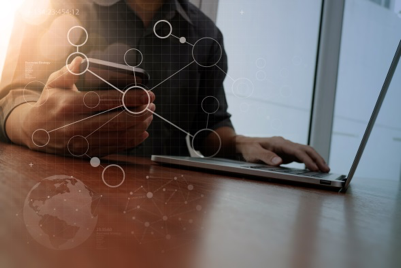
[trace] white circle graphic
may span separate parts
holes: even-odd
[[[218,64],[220,61],[222,57],[223,51],[221,46],[218,41],[210,37],[204,37],[202,38],[201,38],[197,41],[195,43],[192,49],[192,55],[193,59],[199,66],[207,68],[212,67]],[[201,45],[198,43],[202,41],[203,40],[211,40],[217,43],[218,46],[220,51],[219,54],[218,60],[216,62],[209,65],[206,65],[199,63],[200,62],[196,60],[195,53],[194,54],[197,45]]]
[[[133,86],[124,91],[122,98],[122,102],[123,106],[127,112],[136,115],[141,114],[145,112],[148,108],[150,104],[150,96],[147,90],[144,88],[140,86]],[[146,93],[148,97],[148,102],[146,106],[143,110],[138,112],[130,110],[126,105],[125,101],[125,97],[127,93],[127,92],[132,89],[140,89],[146,92]]]
[[[32,138],[31,136],[32,142],[33,142],[35,146],[39,147],[43,147],[47,145],[50,141],[50,135],[48,131],[44,129],[39,129],[35,130],[32,134]],[[44,144],[39,144],[36,142],[35,141],[35,137],[34,139],[35,134],[42,133],[40,132],[44,133],[42,132],[46,133],[46,142],[42,143]]]
[[[70,44],[75,47],[80,47],[84,45],[85,45],[88,40],[88,33],[84,27],[80,26],[75,26],[71,28],[70,28],[67,34],[67,39]],[[79,29],[83,30],[86,36],[84,41],[80,44],[75,44],[71,41],[70,36],[71,32],[75,29]]]
[[[81,75],[85,73],[89,68],[89,61],[88,57],[84,54],[80,52],[73,52],[67,57],[66,62],[66,67],[69,72],[74,75]],[[78,73],[72,72],[69,67],[69,63],[68,63],[70,59],[73,55],[79,55],[83,57],[86,61],[86,66],[84,70]]]
[[[88,108],[90,109],[94,109],[95,108],[100,104],[100,97],[98,93],[94,91],[90,91],[86,93],[85,94],[83,100],[84,105]],[[98,100],[96,104],[94,105],[88,105],[86,100],[85,102],[85,98],[90,94],[95,94],[97,96]]]
[[[232,91],[235,96],[241,98],[247,98],[251,96],[253,94],[254,90],[254,86],[251,80],[250,80],[246,78],[238,78],[240,79],[236,79],[232,85]]]
[[[125,172],[119,165],[113,164],[108,165],[106,168],[105,167],[102,173],[102,180],[106,186],[110,187],[111,188],[117,188],[123,184],[125,180]],[[116,185],[112,185],[106,182],[105,177],[106,176],[104,176],[107,169],[112,168],[110,167],[115,167],[119,169],[120,169],[123,174],[123,178],[121,182],[120,183]]]
[[[172,32],[172,27],[171,23],[166,20],[160,20],[158,21],[154,24],[153,31],[156,36],[161,39],[165,39],[171,36]],[[166,23],[169,27],[170,28],[169,33],[165,36],[160,36],[159,33],[158,35],[156,31],[157,25],[160,23]]]
[[[220,103],[219,102],[217,98],[213,96],[207,96],[202,100],[201,105],[202,110],[207,114],[213,114],[217,112],[219,108]],[[208,105],[205,101],[208,102],[213,101],[216,105],[215,104],[216,108],[214,110],[210,111],[210,108],[204,107]]]
[[[80,135],[76,135],[72,137],[71,137],[68,142],[67,144],[67,148],[69,152],[72,156],[78,157],[82,157],[82,156],[86,155],[86,154],[89,150],[89,143],[86,137]],[[74,150],[70,148],[71,144],[72,141],[77,139],[81,139],[85,140],[86,148],[83,153],[79,154],[71,152]]]
[[[216,156],[219,152],[221,148],[222,142],[221,144],[221,139],[217,132],[211,129],[205,128],[206,129],[202,129],[195,133],[192,140],[192,147],[195,151],[195,153],[201,157],[202,155],[201,155],[198,153],[194,145],[195,145],[195,141],[198,135],[203,132],[207,131],[208,132],[213,133],[217,136],[219,141],[219,145],[215,153],[209,156],[207,156],[203,155],[204,158],[210,158]]]
[[[143,61],[144,58],[142,52],[139,50],[135,48],[130,48],[132,49],[129,49],[125,52],[124,57],[124,61],[126,65],[130,67],[135,68],[141,65]],[[141,59],[137,65],[133,66],[129,65],[126,59],[127,54],[132,51],[135,51],[139,53],[141,57]]]

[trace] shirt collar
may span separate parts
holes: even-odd
[[[178,0],[174,0],[176,6],[176,10],[188,23],[193,24],[191,20],[188,15],[188,14],[184,9]]]

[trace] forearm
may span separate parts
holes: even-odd
[[[27,130],[26,125],[26,119],[32,105],[28,103],[25,103],[18,106],[11,112],[6,121],[5,126],[6,133],[9,139],[15,144],[24,145],[29,147],[29,143],[31,135]]]

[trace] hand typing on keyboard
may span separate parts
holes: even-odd
[[[246,161],[254,163],[263,162],[269,165],[276,166],[293,162],[297,162],[304,163],[307,168],[312,171],[319,171],[327,173],[331,170],[324,160],[312,147],[292,142],[281,137],[259,138],[248,137],[237,135],[236,138],[236,147]]]

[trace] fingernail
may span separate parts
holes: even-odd
[[[274,157],[272,160],[273,164],[277,164],[281,163],[281,158],[279,157]]]
[[[149,108],[151,111],[155,111],[156,109],[156,108],[155,104],[151,103],[149,106]]]

